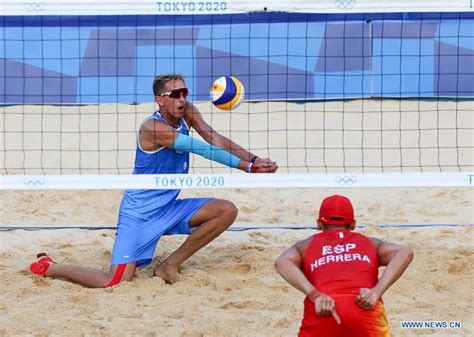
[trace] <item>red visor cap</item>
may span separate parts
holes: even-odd
[[[354,220],[354,212],[352,204],[350,200],[346,197],[339,195],[333,195],[324,199],[320,207],[319,215],[319,219],[323,224],[330,225],[347,225],[351,224]]]

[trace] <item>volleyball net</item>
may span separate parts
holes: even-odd
[[[472,186],[474,159],[473,115],[474,79],[474,16],[471,8],[460,1],[453,1],[449,7],[437,0],[426,8],[404,8],[413,5],[383,0],[376,9],[369,1],[321,1],[326,7],[297,2],[275,2],[272,6],[256,5],[249,2],[146,2],[112,5],[107,1],[78,9],[56,1],[19,3],[7,1],[5,15],[0,16],[0,189],[63,189],[302,187]],[[137,131],[142,121],[156,109],[152,88],[154,76],[165,73],[185,74],[190,93],[188,100],[197,106],[204,118],[214,129],[255,154],[277,160],[279,171],[273,175],[247,175],[195,155],[191,159],[190,175],[132,176]],[[223,75],[235,75],[245,86],[245,102],[232,112],[221,111],[210,103],[209,90],[213,81]]]

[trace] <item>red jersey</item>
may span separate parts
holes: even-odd
[[[379,300],[374,310],[366,311],[355,303],[360,288],[372,288],[377,284],[379,263],[377,253],[371,242],[366,236],[346,230],[337,230],[331,229],[315,235],[308,246],[303,258],[302,265],[305,276],[318,290],[334,298],[336,305],[336,309],[341,319],[341,325],[337,324],[332,316],[322,316],[316,315],[315,304],[306,297],[305,301],[304,316],[300,330],[299,336],[389,336],[389,330],[383,303]]]
[[[378,270],[379,266],[377,254],[370,240],[363,235],[345,230],[327,230],[314,236],[308,247],[303,258],[303,271],[307,279],[319,290],[328,295],[345,293],[358,294],[360,288],[371,288],[376,285],[378,278]]]

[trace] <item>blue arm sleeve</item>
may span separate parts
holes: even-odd
[[[186,135],[178,134],[175,140],[172,149],[185,152],[191,152],[202,156],[206,158],[237,169],[241,159],[225,150],[219,148],[215,146]]]

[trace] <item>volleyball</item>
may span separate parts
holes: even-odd
[[[213,104],[220,109],[225,110],[231,110],[237,108],[242,102],[244,98],[244,88],[242,84],[236,77],[232,76],[222,76],[213,82],[210,91],[211,99]]]

